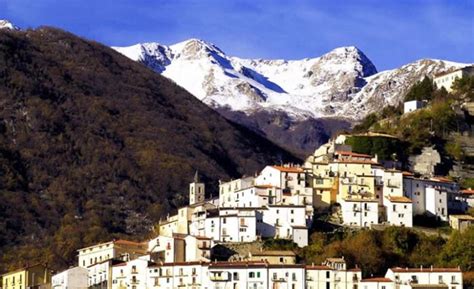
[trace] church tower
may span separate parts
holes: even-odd
[[[203,202],[205,198],[205,184],[200,182],[198,171],[196,171],[193,182],[191,184],[190,182],[189,191],[189,204],[192,205],[198,203]]]

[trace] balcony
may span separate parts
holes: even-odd
[[[306,276],[306,281],[314,281],[314,278],[311,276]]]

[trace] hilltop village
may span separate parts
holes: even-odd
[[[392,226],[412,227],[415,215],[428,215],[442,221],[449,221],[455,229],[463,230],[474,221],[467,215],[458,215],[474,205],[473,190],[460,190],[458,183],[443,177],[422,175],[396,169],[397,163],[379,160],[377,156],[355,153],[346,141],[349,136],[342,134],[317,149],[302,165],[284,164],[267,166],[257,174],[219,183],[219,196],[207,198],[205,183],[201,182],[198,171],[189,185],[189,204],[159,222],[156,238],[143,242],[116,240],[78,249],[78,262],[76,267],[52,276],[48,268],[42,265],[29,266],[3,275],[2,281],[3,289],[18,289],[34,287],[63,289],[70,288],[142,289],[149,288],[286,288],[290,289],[305,288],[318,289],[355,288],[439,288],[462,289],[462,271],[458,268],[390,268],[382,277],[362,278],[362,268],[348,268],[343,256],[328,259],[321,264],[301,264],[293,251],[266,250],[252,245],[266,239],[288,240],[300,247],[307,246],[316,216],[328,215],[332,224],[357,229],[371,229]],[[232,245],[249,245],[247,250],[231,250]]]

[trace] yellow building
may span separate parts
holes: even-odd
[[[2,289],[47,289],[51,288],[51,273],[50,269],[40,264],[36,264],[38,265],[29,266],[10,272],[6,273],[2,275]]]
[[[463,231],[467,229],[469,227],[474,225],[474,217],[469,215],[450,215],[449,218],[449,222],[451,227],[456,230]]]
[[[246,256],[246,261],[264,261],[269,263],[270,264],[296,264],[296,255],[293,251],[273,250],[270,250],[266,251],[259,251],[249,252],[249,254],[247,258]]]
[[[350,151],[341,151],[326,149],[322,151],[318,149],[315,154],[307,159],[305,165],[305,169],[309,177],[311,185],[313,189],[313,204],[315,208],[327,208],[330,204],[338,202],[339,203],[345,198],[355,195],[372,198],[376,195],[376,187],[375,176],[371,168],[378,163],[369,155],[354,153]],[[329,151],[326,155],[322,153]]]

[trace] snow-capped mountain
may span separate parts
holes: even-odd
[[[155,71],[171,79],[201,100],[223,114],[228,118],[260,132],[281,145],[299,152],[310,151],[328,136],[330,132],[338,128],[348,128],[353,123],[368,114],[390,104],[394,105],[401,101],[408,88],[426,75],[430,76],[446,70],[466,65],[440,60],[420,60],[393,70],[378,72],[375,66],[363,52],[354,46],[337,48],[319,57],[296,60],[280,60],[244,59],[227,55],[215,45],[198,39],[192,39],[169,46],[156,43],[146,43],[125,47],[112,47],[133,60],[142,62]],[[316,132],[321,136],[305,135],[304,130]],[[316,129],[308,129],[309,126],[321,126]],[[300,142],[295,146],[296,141]]]
[[[159,73],[173,80],[178,84],[209,105],[215,108],[227,108],[234,111],[240,111],[251,113],[261,109],[273,111],[283,110],[298,118],[333,116],[338,113],[334,107],[336,103],[347,103],[351,94],[362,88],[365,83],[364,78],[377,73],[376,68],[362,52],[355,47],[346,47],[338,48],[318,58],[291,61],[281,60],[244,59],[228,56],[216,46],[207,42],[195,39],[191,39],[168,47],[157,43],[138,44],[130,47],[115,47],[116,50],[136,61],[141,61]]]
[[[11,22],[7,20],[0,20],[0,29],[4,29],[19,30],[19,27],[16,26]]]

